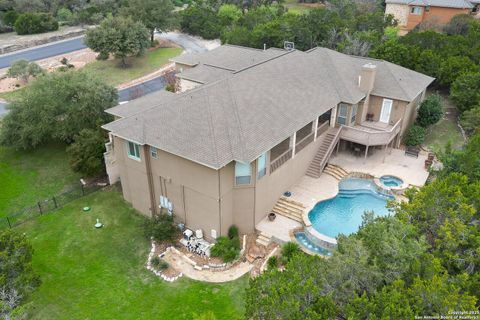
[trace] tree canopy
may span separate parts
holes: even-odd
[[[9,105],[10,112],[4,117],[0,134],[0,143],[17,148],[29,149],[53,140],[69,143],[73,142],[75,136],[83,129],[96,129],[101,125],[109,121],[112,118],[103,111],[117,104],[117,92],[115,88],[105,84],[93,75],[79,71],[67,71],[65,72],[57,72],[46,75],[31,83],[22,93],[20,97]]]

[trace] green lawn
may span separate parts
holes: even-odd
[[[125,68],[121,67],[118,60],[98,61],[91,62],[84,67],[85,70],[91,71],[103,79],[107,83],[115,86],[140,77],[155,71],[161,66],[167,63],[169,59],[180,54],[183,49],[177,48],[160,48],[147,51],[145,55],[141,57],[129,59],[129,67]]]
[[[27,206],[33,205],[39,200],[48,198],[69,188],[75,184],[79,183],[79,175],[74,173],[70,168],[65,151],[65,145],[61,144],[52,144],[47,146],[41,147],[33,151],[16,151],[10,148],[0,146],[0,217],[11,214]]]
[[[458,111],[449,99],[444,95],[441,96],[444,104],[444,111],[445,113],[442,119],[436,124],[427,129],[424,145],[429,149],[435,152],[437,152],[445,149],[446,145],[450,142],[453,148],[460,148],[465,142],[463,136],[457,124]]]
[[[198,282],[183,278],[172,284],[166,283],[144,268],[149,249],[149,243],[143,236],[141,225],[144,219],[122,199],[121,195],[116,189],[94,193],[71,203],[60,210],[31,221],[16,229],[20,232],[25,232],[35,250],[33,258],[34,269],[40,274],[42,284],[29,299],[32,304],[31,319],[191,319],[194,314],[201,315],[212,311],[218,320],[227,319],[239,319],[243,313],[244,305],[244,290],[248,282],[246,277],[226,284],[210,284]],[[93,226],[97,217],[106,225],[101,229],[95,229]],[[93,208],[88,214],[81,211],[82,207],[87,205]]]

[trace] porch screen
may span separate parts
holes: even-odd
[[[343,104],[341,104],[340,103],[339,108],[337,123],[340,124],[344,125],[346,124],[347,116],[347,105]]]
[[[235,162],[235,179],[236,185],[243,185],[250,184],[251,178],[251,169],[250,164],[246,164],[239,162]]]
[[[266,155],[264,152],[257,160],[257,175],[258,179],[259,179],[266,175]]]
[[[352,108],[351,119],[350,123],[353,125],[355,123],[357,114],[357,107],[358,109],[357,105],[353,105]]]

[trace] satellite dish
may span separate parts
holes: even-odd
[[[294,42],[284,41],[284,49],[288,51],[294,50],[295,48]]]

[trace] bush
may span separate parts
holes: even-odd
[[[461,75],[457,78],[452,85],[450,92],[451,98],[454,102],[460,111],[464,112],[475,106],[480,104],[480,72],[470,72]]]
[[[267,260],[267,264],[268,270],[270,270],[274,269],[278,267],[278,260],[277,256],[272,256]]]
[[[461,125],[465,131],[469,136],[474,134],[476,131],[480,131],[480,105],[477,105],[471,109],[464,112],[461,117],[460,122]]]
[[[418,111],[417,122],[419,125],[425,128],[438,122],[442,118],[443,112],[443,104],[441,98],[438,94],[434,94],[425,99],[422,103]]]
[[[166,261],[162,260],[161,260],[157,267],[158,267],[159,270],[165,270],[169,268],[169,265]]]
[[[239,236],[239,231],[237,226],[233,225],[228,229],[228,237],[231,239],[240,237]]]
[[[75,17],[73,13],[67,8],[63,8],[65,7],[61,8],[57,11],[57,20],[63,24],[69,25],[74,24],[75,20]]]
[[[218,257],[222,258],[224,262],[230,262],[235,260],[239,256],[240,248],[240,241],[238,236],[231,239],[227,237],[221,236],[217,240],[215,244],[211,249],[211,255],[214,257]]]
[[[8,69],[7,74],[8,77],[21,79],[23,82],[27,83],[30,76],[35,77],[39,75],[44,74],[44,70],[40,66],[34,62],[30,62],[26,60],[18,60],[13,62],[10,68]]]
[[[284,244],[282,248],[282,257],[285,263],[291,260],[293,256],[294,256],[301,252],[301,250],[298,244],[294,242],[288,242]]]
[[[425,138],[425,129],[422,127],[417,125],[413,125],[408,131],[405,137],[404,142],[407,146],[417,146],[422,144]]]
[[[74,137],[75,142],[67,148],[67,153],[70,158],[70,165],[74,171],[79,172],[88,176],[92,176],[104,171],[105,168],[103,155],[105,151],[105,141],[106,141],[104,133],[99,130],[89,129],[83,129],[79,134]]]
[[[14,26],[15,30],[19,35],[30,34],[34,34],[58,30],[58,22],[54,19],[52,15],[48,13],[24,13],[19,15],[15,22]]]
[[[174,223],[173,215],[161,213],[147,220],[144,226],[145,235],[149,238],[153,237],[154,240],[159,242],[168,241],[173,241],[177,232],[177,229]]]
[[[152,266],[154,266],[156,269],[160,264],[161,260],[158,256],[154,256],[156,257],[152,258],[151,262]]]
[[[3,22],[4,22],[6,26],[11,27],[13,28],[17,19],[19,15],[16,11],[12,10],[10,10],[5,13],[3,17]]]

